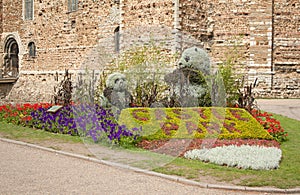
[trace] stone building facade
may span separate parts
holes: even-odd
[[[300,5],[299,0],[164,0],[31,0],[0,0],[0,97],[2,101],[25,102],[41,102],[50,101],[53,94],[53,88],[56,84],[54,77],[57,71],[62,77],[66,68],[72,73],[74,80],[77,73],[87,67],[90,69],[101,70],[109,69],[108,63],[125,50],[138,44],[143,44],[150,41],[163,44],[170,53],[181,52],[186,48],[194,45],[205,48],[209,53],[213,63],[217,65],[234,55],[237,65],[237,72],[244,74],[246,79],[250,84],[257,78],[259,82],[258,89],[258,95],[262,97],[291,98],[300,98]]]

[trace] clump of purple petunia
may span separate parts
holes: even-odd
[[[139,136],[139,133],[141,129],[137,128],[128,129],[125,125],[120,125],[110,110],[102,108],[98,105],[82,104],[77,105],[71,105],[63,107],[55,113],[49,112],[45,108],[41,108],[31,113],[32,120],[30,121],[32,127],[37,128],[56,133],[60,133],[74,135],[79,135],[83,137],[90,137],[94,142],[107,141],[111,143],[120,144],[125,144],[121,142],[126,142],[126,144],[133,143],[136,141]]]

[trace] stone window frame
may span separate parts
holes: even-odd
[[[68,12],[73,12],[78,10],[78,0],[68,0]]]
[[[24,20],[33,20],[34,18],[34,0],[24,0]]]
[[[2,65],[0,69],[0,83],[7,82],[15,82],[19,75],[19,46],[15,38],[9,37],[11,38],[8,38],[6,42],[5,41],[3,60],[2,61]]]
[[[28,43],[28,54],[29,58],[35,58],[36,56],[36,47],[35,42],[32,41]]]
[[[115,48],[115,52],[118,53],[120,52],[120,26],[119,26],[115,28],[114,33],[114,38]]]

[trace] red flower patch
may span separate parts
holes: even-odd
[[[150,117],[146,115],[149,114],[149,111],[145,109],[135,109],[137,110],[133,110],[132,114],[134,118],[138,120],[139,121],[146,121],[151,120],[148,118]]]
[[[170,122],[164,122],[160,124],[161,128],[165,133],[166,135],[170,135],[171,130],[178,130],[179,126],[177,124]]]

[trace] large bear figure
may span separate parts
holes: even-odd
[[[171,97],[169,103],[172,102],[171,105],[166,105],[172,107],[182,107],[205,106],[210,106],[211,104],[210,92],[207,81],[207,78],[210,74],[210,60],[208,55],[205,50],[197,47],[192,47],[183,51],[182,55],[178,62],[178,68],[171,73],[166,75],[165,78],[166,83],[171,86]]]

